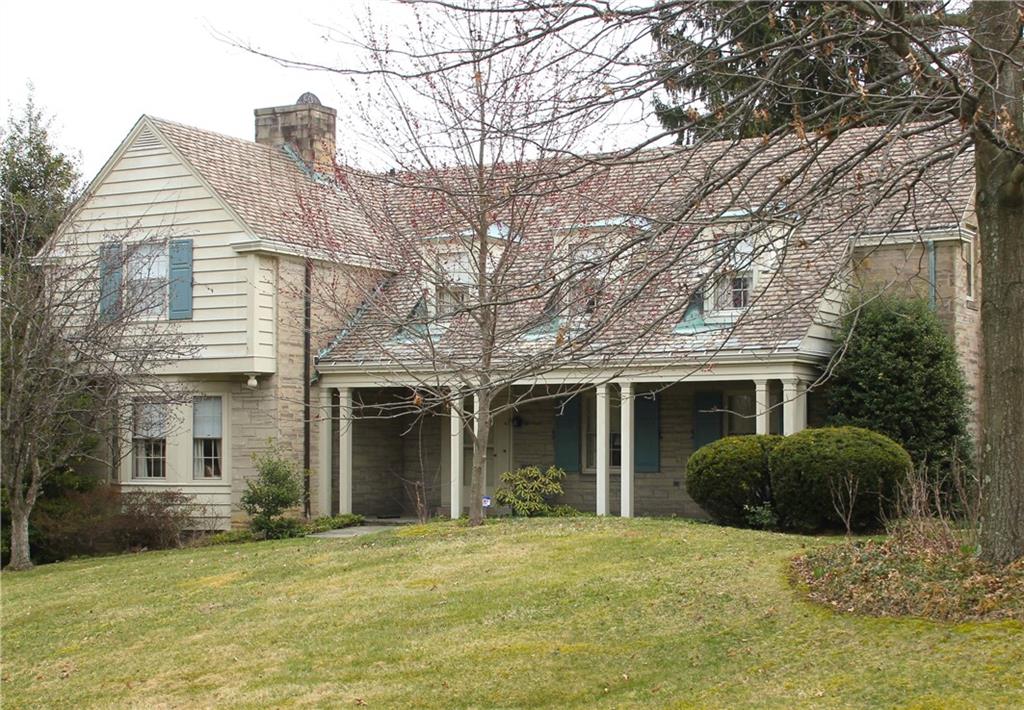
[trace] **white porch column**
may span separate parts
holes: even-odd
[[[319,424],[318,434],[319,438],[319,473],[317,489],[317,511],[320,516],[331,515],[330,481],[332,472],[331,461],[332,414],[331,407],[333,388],[321,387],[318,410]]]
[[[620,516],[626,518],[634,517],[634,440],[634,395],[632,383],[621,383],[620,408],[621,482],[620,505]]]
[[[460,393],[453,393],[450,410],[450,454],[449,458],[450,494],[450,517],[455,520],[461,517],[463,505],[462,494],[463,427],[462,415],[463,401]]]
[[[767,380],[755,380],[755,393],[756,433],[760,435],[770,434],[770,407],[768,383]]]
[[[352,506],[353,429],[354,423],[352,401],[352,391],[350,387],[342,387],[338,389],[339,399],[339,430],[338,441],[339,463],[338,481],[339,501],[339,514],[353,513]]]
[[[610,472],[610,409],[609,384],[601,384],[596,387],[596,512],[600,516],[605,516],[609,514]]]
[[[807,421],[806,398],[804,384],[799,378],[783,378],[783,434],[788,435],[796,433],[806,428]]]

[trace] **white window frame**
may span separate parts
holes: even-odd
[[[138,242],[127,246],[128,256],[126,261],[123,288],[125,302],[131,305],[133,316],[142,319],[157,320],[166,319],[168,315],[170,268],[169,242],[164,240]],[[138,309],[142,301],[131,293],[132,284],[140,281],[148,284],[142,292],[147,297],[159,296],[159,303],[154,297],[154,304],[144,311]],[[144,251],[152,251],[143,264],[138,263],[137,255]],[[155,277],[152,272],[153,266],[162,264],[162,275],[158,272]],[[139,278],[140,273],[146,274],[146,278]],[[154,284],[162,281],[159,287]]]
[[[152,480],[163,481],[168,479],[168,430],[169,412],[166,404],[139,399],[132,402],[132,433],[131,476],[132,480]],[[159,414],[160,423],[158,431],[140,432],[141,416],[142,410],[151,408]],[[156,476],[152,472],[155,466],[161,472]]]
[[[596,474],[597,461],[596,420],[596,409],[597,403],[596,392],[588,390],[581,393],[580,449],[581,453],[581,472],[588,474]],[[609,387],[609,404],[610,408],[609,427],[609,471],[619,471],[621,467],[621,431],[620,394]],[[592,435],[594,439],[594,461],[590,461],[590,441]],[[620,463],[615,463],[617,453]],[[591,414],[593,414],[593,424],[591,424]],[[591,431],[592,425],[595,431]]]
[[[976,245],[974,236],[961,241],[961,259],[966,262],[966,282],[965,284],[967,300],[973,302],[976,298],[977,285],[976,280],[977,273],[976,268]],[[966,250],[966,258],[963,256]]]
[[[224,476],[224,397],[219,395],[204,395],[197,395],[193,400],[192,415],[192,479],[200,481],[212,481],[223,480]],[[217,400],[219,404],[219,420],[218,424],[219,436],[197,436],[196,405],[198,401]],[[216,460],[216,475],[205,475],[207,459]],[[206,449],[208,444],[214,455],[206,455]]]

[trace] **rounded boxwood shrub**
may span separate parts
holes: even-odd
[[[770,479],[768,469],[768,455],[783,438],[779,436],[759,435],[728,436],[707,444],[693,453],[688,459],[686,473],[687,492],[717,523],[746,527],[748,517],[747,507],[758,507],[770,501]]]
[[[845,522],[836,505],[843,509],[849,501],[851,529],[874,528],[893,503],[898,485],[906,475],[912,464],[909,454],[896,442],[884,435],[858,427],[845,426],[809,429],[787,437],[773,449],[769,457],[771,488],[776,511],[783,527],[804,531],[845,527]]]

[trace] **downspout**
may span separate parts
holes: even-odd
[[[303,463],[304,499],[304,515],[308,519],[311,514],[310,485],[311,447],[311,300],[312,262],[308,257],[305,261],[303,304],[304,308],[303,337]]]
[[[937,309],[937,262],[936,249],[934,240],[928,240],[926,243],[926,248],[928,260],[929,282],[929,303],[932,310]]]

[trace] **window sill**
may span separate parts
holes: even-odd
[[[120,481],[121,484],[141,486],[144,487],[161,487],[168,486],[175,487],[188,486],[213,487],[230,487],[230,481],[223,479],[195,479],[175,480],[151,478],[146,479],[138,478],[132,478]]]

